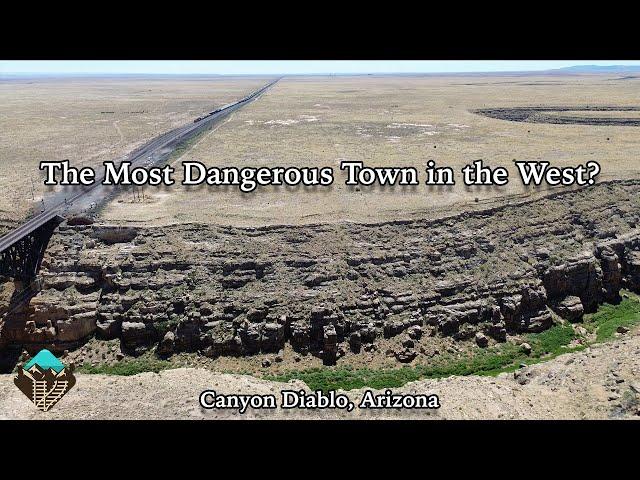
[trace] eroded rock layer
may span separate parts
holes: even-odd
[[[269,227],[252,229],[188,224],[153,229],[102,225],[62,225],[53,237],[41,270],[42,288],[25,311],[9,315],[2,332],[4,345],[22,345],[33,349],[45,346],[58,351],[76,347],[93,335],[108,339],[120,338],[125,351],[135,354],[155,346],[164,356],[179,351],[199,351],[212,356],[276,352],[288,341],[296,351],[321,354],[326,363],[333,363],[346,347],[356,352],[382,338],[407,332],[408,338],[439,334],[460,339],[474,338],[481,347],[491,338],[503,342],[510,333],[543,331],[554,323],[552,312],[573,322],[605,301],[615,301],[622,286],[640,292],[640,182],[612,182],[523,204],[464,214],[443,220],[400,222],[373,225],[353,224]],[[405,351],[396,353],[399,361],[411,361],[413,353],[408,339]]]

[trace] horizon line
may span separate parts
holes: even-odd
[[[571,72],[571,69],[578,67],[587,67],[591,65],[577,65],[573,67],[566,67],[553,69],[507,70],[448,71],[431,72],[419,71],[394,71],[348,72],[277,72],[229,73],[195,72],[180,73],[174,72],[92,72],[85,71],[69,72],[26,72],[14,71],[0,72],[0,78],[7,76],[42,77],[71,77],[75,76],[94,77],[107,76],[111,77],[126,76],[156,77],[167,76],[177,77],[184,76],[221,77],[254,76],[259,77],[314,76],[399,76],[416,75],[431,76],[454,75],[487,75],[524,74],[528,73],[533,74],[558,73],[564,71],[569,74],[594,74],[623,73],[608,71],[579,71]],[[636,67],[640,72],[640,67],[635,65],[610,65],[609,68],[618,67]]]

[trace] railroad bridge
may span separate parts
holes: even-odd
[[[46,249],[55,228],[65,220],[56,210],[43,212],[0,239],[0,276],[9,277],[24,284],[29,284],[36,276],[41,264]]]

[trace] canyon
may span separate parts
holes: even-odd
[[[457,341],[474,341],[482,347],[521,333],[542,332],[560,319],[575,322],[604,302],[617,302],[621,287],[640,292],[639,180],[606,182],[572,192],[559,192],[542,199],[434,220],[399,221],[374,224],[345,223],[247,228],[183,223],[159,228],[68,221],[57,228],[47,251],[38,280],[41,288],[25,308],[9,308],[15,287],[11,282],[3,282],[0,292],[3,302],[0,350],[24,349],[33,353],[44,347],[58,353],[78,348],[91,338],[119,339],[123,353],[135,356],[153,349],[163,357],[179,352],[198,352],[206,356],[245,356],[263,352],[278,352],[288,343],[297,353],[314,355],[330,366],[346,353],[366,350],[383,338],[406,337],[393,353],[399,363],[410,363],[418,354],[411,338],[450,337]]]

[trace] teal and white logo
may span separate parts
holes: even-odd
[[[43,349],[20,369],[14,380],[16,385],[34,404],[39,409],[46,412],[58,402],[75,384],[76,380],[71,371],[57,358],[49,350]]]

